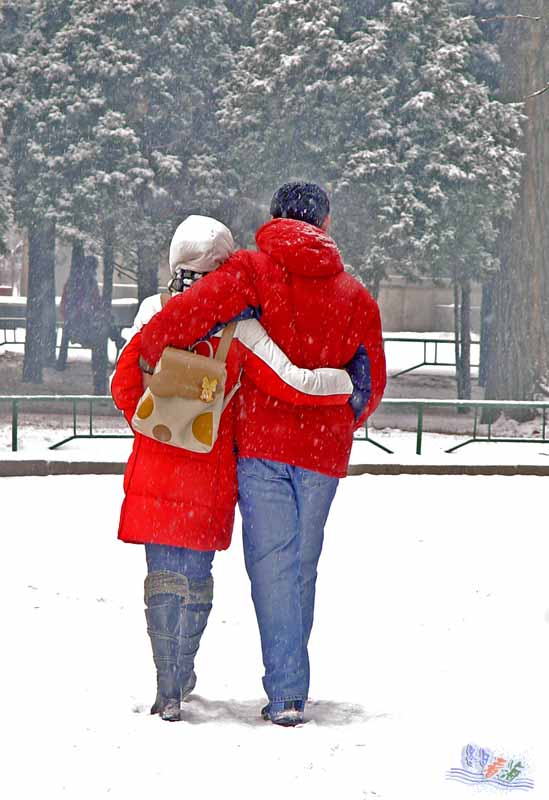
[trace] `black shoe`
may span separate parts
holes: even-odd
[[[159,715],[164,719],[169,719],[177,717],[179,719],[180,706],[181,702],[179,698],[163,699],[157,695],[154,703],[150,710],[150,715]]]
[[[163,708],[160,712],[160,716],[162,720],[172,722],[181,720],[181,714],[180,699],[171,699],[166,701]]]
[[[170,721],[179,721],[181,718],[181,702],[179,698],[162,699],[157,695],[154,703],[150,710],[150,714],[154,715],[158,714],[163,720]]]
[[[284,701],[283,708],[278,707],[280,704],[276,703],[277,709],[272,711],[270,703],[261,710],[261,716],[266,721],[270,721],[274,724],[286,727],[292,727],[304,723],[304,701],[298,700],[293,700],[289,701]]]

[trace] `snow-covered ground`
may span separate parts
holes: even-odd
[[[186,722],[167,724],[147,713],[154,694],[153,668],[144,623],[142,595],[144,560],[142,549],[115,541],[121,494],[121,477],[2,478],[0,489],[5,547],[2,682],[3,767],[0,773],[0,791],[4,798],[147,799],[157,797],[256,798],[341,798],[345,800],[441,800],[509,796],[513,788],[467,785],[446,779],[448,770],[460,767],[462,749],[470,743],[519,766],[520,778],[532,778],[536,788],[523,793],[539,800],[549,797],[549,761],[547,757],[549,599],[546,479],[517,477],[355,477],[342,481],[327,528],[319,576],[316,621],[311,644],[312,685],[305,726],[284,730],[258,719],[263,700],[259,643],[243,562],[237,518],[233,547],[215,559],[215,605],[197,662],[198,685],[185,709]]]

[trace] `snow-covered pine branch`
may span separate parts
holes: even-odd
[[[543,20],[543,17],[537,16],[533,16],[521,14],[517,14],[515,15],[498,15],[491,17],[486,18],[482,18],[478,21],[484,23],[507,21],[520,21],[522,20],[539,22]]]

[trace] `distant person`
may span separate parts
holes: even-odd
[[[222,416],[217,442],[210,454],[198,454],[157,441],[137,432],[124,479],[125,498],[120,515],[119,538],[126,542],[144,544],[147,566],[145,585],[146,620],[157,673],[157,695],[151,711],[167,721],[180,720],[182,703],[195,686],[194,661],[213,601],[212,563],[216,550],[225,550],[231,541],[237,495],[236,459],[234,443],[238,393],[229,403]],[[266,333],[256,319],[239,322],[227,359],[227,394],[233,390],[241,370],[264,392],[268,391],[273,402],[281,402],[286,406],[347,404],[353,387],[347,371],[329,369],[311,370],[296,368]],[[233,237],[226,226],[212,218],[193,215],[180,224],[173,237],[169,255],[172,278],[169,287],[175,298],[203,280],[231,255],[234,249]],[[158,294],[144,300],[139,309],[128,343],[122,351],[111,384],[113,399],[130,424],[143,392],[144,378],[139,366],[142,333],[166,298]],[[206,356],[210,346],[204,341],[196,351]],[[216,350],[220,339],[212,336],[210,345]]]
[[[63,322],[62,340],[56,366],[58,370],[66,369],[69,343],[73,343],[92,350],[92,365],[97,357],[96,348],[101,344],[103,312],[103,305],[97,278],[98,262],[96,256],[86,256],[83,260],[81,270],[76,274],[72,269],[63,291],[60,307],[60,312]],[[118,352],[124,345],[125,341],[120,332],[109,319],[109,337],[114,341]]]
[[[142,357],[152,370],[166,346],[187,347],[214,330],[244,315],[255,315],[292,362],[304,368],[347,366],[355,382],[351,405],[317,408],[292,406],[269,395],[244,375],[238,399],[237,429],[239,504],[243,522],[244,552],[261,639],[265,673],[263,683],[269,701],[261,711],[263,718],[279,725],[292,726],[302,722],[309,689],[308,643],[313,623],[316,577],[326,521],[340,478],[346,475],[354,431],[374,411],[383,395],[386,379],[379,306],[357,279],[346,273],[336,244],[327,233],[330,225],[330,202],[324,190],[315,184],[296,182],[283,185],[272,198],[271,219],[256,234],[257,251],[238,251],[222,267],[170,302],[142,330]],[[353,548],[347,535],[344,546]]]

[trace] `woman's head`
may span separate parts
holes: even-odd
[[[169,287],[172,292],[182,291],[203,275],[214,270],[228,258],[235,248],[234,240],[230,231],[224,224],[210,217],[195,215],[191,215],[180,224],[175,232],[170,245],[169,261],[172,278]]]

